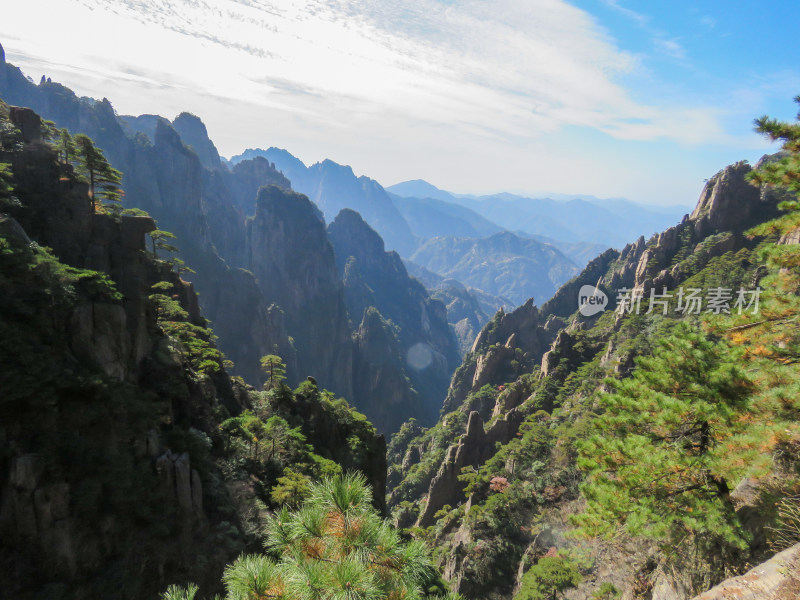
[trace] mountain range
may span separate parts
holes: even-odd
[[[105,598],[183,600],[202,597],[476,600],[722,600],[745,593],[757,600],[786,600],[800,596],[800,306],[799,131],[795,125],[760,119],[759,130],[785,140],[783,153],[725,167],[708,179],[694,209],[670,227],[599,252],[591,236],[615,236],[670,216],[617,199],[456,196],[416,180],[390,190],[329,160],[308,167],[284,150],[256,150],[225,161],[198,116],[117,116],[110,101],[83,98],[43,77],[37,86],[6,60],[0,46],[0,465],[0,595],[16,600]],[[389,245],[380,232],[394,226],[397,234]]]

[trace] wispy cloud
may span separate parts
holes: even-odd
[[[658,52],[679,60],[684,60],[686,57],[686,52],[682,45],[675,39],[670,39],[663,37],[659,34],[656,34],[653,40],[654,45]]]
[[[622,14],[636,22],[642,26],[647,26],[650,20],[648,16],[628,8],[621,5],[619,0],[602,0],[603,4]]]
[[[355,110],[364,118],[388,113],[418,123],[446,124],[489,137],[533,137],[566,125],[590,126],[613,135],[659,136],[686,141],[695,140],[696,131],[673,126],[679,119],[667,108],[638,105],[616,81],[617,76],[636,68],[636,59],[617,47],[587,14],[560,0],[495,0],[456,4],[441,0],[407,0],[401,3],[380,3],[369,0],[220,0],[216,2],[189,0],[157,0],[63,0],[55,10],[76,19],[86,19],[87,33],[70,35],[73,65],[107,72],[110,77],[128,77],[131,72],[145,72],[144,77],[222,97],[248,101],[268,108],[314,114],[327,119],[350,120]],[[53,49],[45,43],[25,50],[35,58],[58,55],[55,47],[63,43],[56,27],[40,31],[40,37],[53,40]],[[676,58],[684,55],[678,41],[666,38],[656,41],[662,51]],[[42,10],[43,0],[30,0],[18,11],[25,21]],[[645,25],[648,18],[609,0],[605,3]]]
[[[461,191],[496,191],[497,186],[534,187],[612,195],[630,194],[663,176],[657,193],[667,195],[677,184],[671,168],[668,176],[646,170],[644,149],[663,141],[680,143],[682,157],[716,144],[736,152],[747,144],[730,136],[722,125],[731,118],[723,110],[625,87],[631,80],[650,81],[643,57],[626,52],[593,16],[563,0],[396,0],[24,0],[3,13],[0,35],[9,59],[37,78],[43,73],[69,85],[80,94],[110,98],[118,112],[172,115],[187,109],[201,116],[223,154],[234,154],[249,146],[283,145],[308,162],[326,157],[353,164],[357,170],[389,183],[422,176]],[[653,50],[676,60],[688,61],[679,39],[655,28],[648,16],[630,9],[620,0],[603,0],[653,39]],[[688,158],[682,168],[697,171],[683,189],[709,174]],[[576,184],[576,172],[580,173],[582,190]]]
[[[705,26],[712,29],[716,27],[717,22],[716,19],[709,15],[705,15],[700,18],[700,23]]]

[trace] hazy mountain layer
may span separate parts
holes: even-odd
[[[231,158],[231,163],[235,164],[243,160],[261,156],[272,162],[290,180],[293,189],[308,196],[321,209],[328,223],[343,209],[349,208],[358,212],[383,238],[388,249],[394,250],[407,257],[416,246],[416,239],[408,224],[393,204],[388,194],[376,181],[364,176],[356,177],[351,167],[340,165],[330,160],[308,166],[285,150],[276,148],[263,149],[249,149],[242,154]]]
[[[799,444],[796,401],[788,412],[772,400],[797,390],[800,343],[794,322],[798,316],[797,212],[749,232],[749,228],[776,218],[782,194],[748,184],[749,164],[736,163],[710,178],[691,216],[659,234],[602,253],[539,308],[530,302],[508,313],[500,311],[483,329],[452,380],[442,419],[430,430],[407,424],[389,445],[390,501],[397,524],[423,532],[428,543],[439,546],[445,578],[469,598],[509,598],[518,590],[549,591],[557,572],[564,590],[573,598],[654,597],[687,600],[730,575],[768,558],[775,550],[800,541],[784,515],[797,512],[796,479],[800,453],[784,454],[784,439]],[[679,298],[689,288],[701,290],[705,303],[714,290],[731,290],[728,314],[703,306],[700,315],[688,310]],[[606,309],[586,317],[577,310],[582,286],[597,286],[607,298]],[[618,307],[618,292],[626,288],[643,290],[641,309]],[[735,306],[737,289],[751,295],[760,287],[761,311]],[[795,580],[769,575],[763,580],[793,594]],[[648,309],[650,291],[670,304]],[[725,415],[709,425],[710,414]]]
[[[436,238],[426,241],[411,257],[412,261],[446,278],[452,278],[464,284],[497,296],[507,297],[515,304],[521,304],[531,297],[539,304],[550,298],[560,284],[566,281],[578,271],[578,267],[556,248],[531,239],[524,239],[507,231],[483,239],[457,238]]]
[[[355,375],[354,353],[365,337],[359,333],[362,314],[354,316],[350,325],[341,282],[320,210],[304,196],[289,191],[289,180],[275,169],[274,163],[260,156],[238,162],[231,168],[221,162],[201,120],[185,113],[172,122],[159,116],[117,117],[110,102],[81,99],[65,87],[47,81],[35,86],[14,66],[0,62],[0,93],[10,103],[32,105],[60,127],[90,135],[124,174],[125,206],[145,209],[157,219],[159,228],[175,233],[179,255],[194,272],[183,271],[183,277],[192,281],[199,293],[202,311],[211,319],[222,350],[234,362],[233,371],[258,385],[264,380],[260,357],[276,353],[286,362],[288,379],[293,385],[313,375],[321,386],[347,397],[371,401],[361,408],[376,415],[381,401],[375,380]],[[369,206],[387,207],[392,226],[404,222],[379,184],[365,178],[355,178],[351,170],[329,162],[303,170],[325,193],[317,199],[350,197],[354,193]],[[447,360],[437,364],[435,395],[419,386],[425,402],[418,414],[410,403],[401,403],[397,423],[414,415],[427,423],[437,415],[446,383],[457,359],[447,351]],[[429,334],[429,320],[405,321],[411,329],[403,335]],[[407,378],[397,378],[395,394],[410,393],[413,386]],[[373,357],[367,352],[360,357],[359,372],[369,369]],[[440,349],[457,344],[446,327]],[[256,199],[262,186],[271,186],[268,192]],[[356,392],[354,385],[365,386]]]
[[[428,198],[463,205],[505,229],[544,236],[560,242],[601,244],[606,247],[621,247],[629,240],[643,235],[648,236],[677,222],[688,211],[681,207],[649,207],[621,199],[598,199],[585,196],[566,196],[558,201],[548,198],[529,198],[507,193],[483,196],[456,195],[437,188],[422,180],[416,180],[389,186],[386,190],[401,197]]]

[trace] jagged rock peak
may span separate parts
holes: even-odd
[[[0,45],[0,64],[5,64],[5,52],[3,47],[1,43]]]
[[[173,120],[172,125],[179,134],[184,143],[192,148],[197,155],[204,167],[214,170],[220,168],[220,156],[215,146],[208,136],[207,128],[200,118],[193,114],[186,112],[182,112]]]
[[[269,185],[259,188],[256,204],[256,216],[260,213],[270,213],[276,217],[284,219],[293,216],[307,221],[309,216],[313,214],[319,222],[319,226],[324,224],[323,216],[315,204],[309,200],[307,196],[280,187],[276,185]]]
[[[388,269],[402,275],[403,278],[407,277],[407,272],[400,258],[394,252],[386,253],[383,239],[362,217],[359,212],[346,208],[340,211],[328,227],[328,234],[334,246],[338,268],[341,273],[349,257],[356,257],[367,269]]]
[[[690,216],[690,220],[695,221],[702,235],[717,231],[739,231],[752,223],[754,218],[759,219],[763,216],[764,203],[762,202],[760,190],[746,181],[746,176],[752,169],[745,160],[726,167],[708,180],[701,194],[695,209]]]

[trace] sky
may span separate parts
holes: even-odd
[[[418,177],[455,193],[588,194],[665,205],[694,205],[705,180],[729,163],[744,159],[752,161],[778,148],[753,132],[753,118],[766,114],[791,121],[798,111],[791,99],[800,93],[800,48],[795,41],[800,8],[798,0],[669,0],[253,0],[23,0],[4,8],[0,34],[7,59],[37,82],[43,74],[90,98],[108,97],[119,114],[158,114],[171,118],[186,110],[202,118],[221,154],[228,157],[253,147],[281,146],[308,164],[328,158],[388,185]]]

